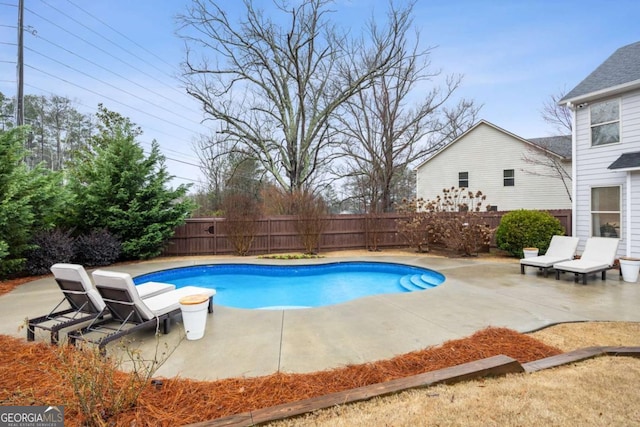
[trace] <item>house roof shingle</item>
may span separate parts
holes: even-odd
[[[556,136],[536,138],[532,138],[528,139],[528,141],[544,149],[552,152],[566,159],[572,159],[572,142],[571,135],[562,135],[560,136]]]
[[[624,153],[607,168],[611,170],[628,169],[640,169],[640,152],[633,152],[629,153]]]
[[[623,47],[617,50],[597,68],[573,89],[560,100],[560,103],[592,93],[636,81],[640,81],[640,42],[636,42]]]

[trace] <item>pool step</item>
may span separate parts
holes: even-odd
[[[422,280],[425,285],[426,288],[432,288],[437,286],[441,284],[443,282],[440,279],[429,275],[424,274],[420,276]]]
[[[399,281],[400,285],[404,288],[409,291],[417,291],[426,289],[431,288],[438,285],[432,282],[434,279],[429,277],[428,275],[414,274],[409,274],[401,277]]]

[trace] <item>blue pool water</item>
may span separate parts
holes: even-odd
[[[433,270],[391,263],[365,262],[341,262],[325,264],[288,266],[241,264],[224,264],[187,267],[161,271],[136,277],[133,281],[137,284],[153,281],[171,283],[179,287],[190,285],[212,288],[216,289],[215,304],[239,308],[256,309],[308,308],[336,304],[370,295],[422,291],[440,285],[446,279],[443,275]]]

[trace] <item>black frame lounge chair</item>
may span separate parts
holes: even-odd
[[[55,280],[65,297],[46,315],[28,319],[27,334],[27,340],[32,342],[35,338],[35,328],[50,331],[52,344],[57,344],[59,340],[59,331],[93,319],[100,315],[105,307],[104,303],[98,292],[94,288],[88,275],[80,264],[53,264],[50,269],[54,275]],[[65,302],[68,303],[69,308],[64,309]]]
[[[189,286],[177,289],[149,298],[141,299],[136,291],[136,287],[130,275],[126,273],[115,272],[103,270],[97,270],[92,273],[97,289],[106,305],[104,312],[110,314],[109,318],[100,319],[96,318],[86,327],[68,333],[70,343],[75,344],[79,341],[97,344],[101,352],[105,353],[105,347],[108,343],[145,328],[155,327],[157,333],[162,323],[162,331],[165,335],[170,332],[171,318],[181,312],[179,300],[184,297],[192,295],[203,294],[209,298],[208,312],[213,313],[213,298],[215,290],[201,287]]]
[[[65,297],[46,315],[28,319],[27,332],[27,341],[35,341],[35,330],[40,329],[51,332],[51,344],[57,344],[59,340],[59,332],[63,329],[69,328],[85,322],[89,322],[99,316],[109,314],[104,312],[106,306],[100,294],[94,287],[86,271],[81,264],[58,263],[53,265],[50,269],[54,276],[56,282]],[[175,289],[175,285],[155,282],[138,286],[137,289],[142,298],[154,296]],[[66,301],[68,308],[63,308]]]
[[[543,271],[544,277],[548,277],[548,270],[552,268],[554,264],[565,261],[573,260],[575,256],[579,241],[578,237],[554,235],[551,240],[545,255],[528,258],[524,258],[520,260],[521,274],[525,274],[525,266],[536,267]]]
[[[574,273],[574,280],[577,284],[580,275],[582,278],[582,284],[587,285],[587,275],[597,273],[601,273],[601,279],[606,281],[606,271],[610,269],[614,268],[615,261],[619,244],[619,238],[595,237],[589,237],[586,242],[584,251],[579,259],[556,263],[553,267],[556,272],[556,280],[560,279],[560,273],[565,272],[570,272]]]

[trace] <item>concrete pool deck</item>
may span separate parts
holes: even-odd
[[[584,321],[640,321],[640,283],[623,282],[617,270],[610,270],[604,282],[599,275],[590,277],[587,286],[573,282],[573,275],[564,274],[558,282],[551,273],[547,278],[531,267],[521,276],[518,260],[444,258],[406,252],[382,252],[374,254],[363,251],[359,254],[352,253],[316,259],[283,261],[260,259],[256,257],[204,257],[157,260],[113,267],[108,269],[127,272],[134,276],[163,269],[212,263],[303,264],[366,260],[401,263],[434,269],[444,274],[447,280],[440,286],[426,291],[368,297],[333,306],[299,310],[248,310],[217,306],[213,315],[209,315],[204,338],[196,341],[186,341],[179,315],[169,335],[161,335],[156,339],[151,329],[125,337],[147,357],[167,351],[172,352],[155,376],[211,380],[234,377],[254,377],[278,372],[305,373],[380,360],[467,336],[488,326],[505,327],[524,332],[561,322]],[[26,339],[25,318],[46,314],[63,297],[51,276],[27,283],[0,297],[0,333]],[[106,346],[110,354],[119,351],[116,343]],[[36,341],[46,341],[49,337],[36,331]]]

